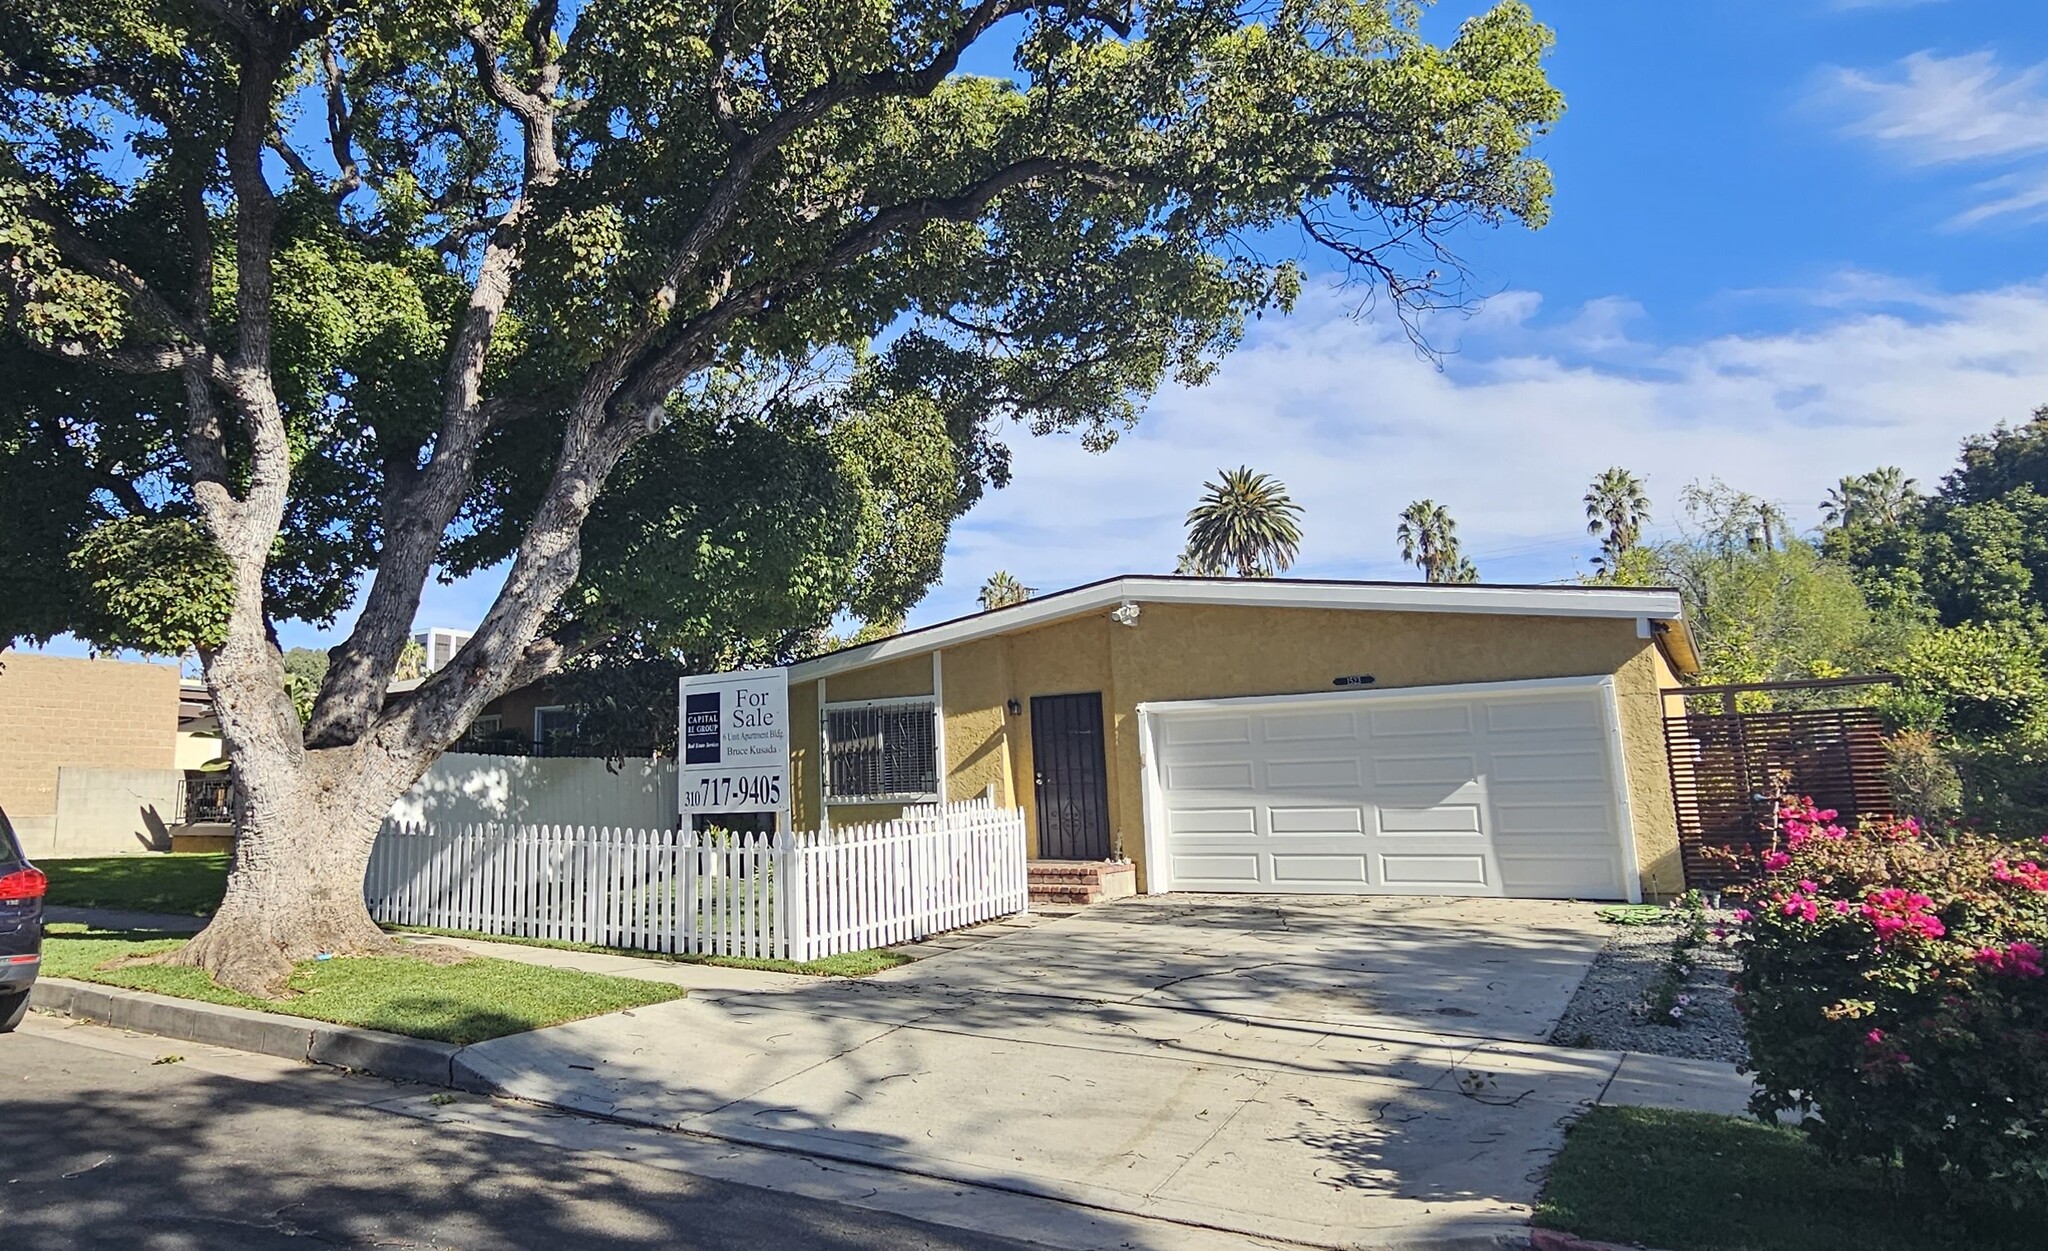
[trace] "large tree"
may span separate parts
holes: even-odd
[[[1278,478],[1241,466],[1234,470],[1219,470],[1217,481],[1205,483],[1202,496],[1186,517],[1187,541],[1177,571],[1206,576],[1271,577],[1290,568],[1299,550],[1301,509]]]
[[[31,638],[71,629],[104,644],[198,649],[236,768],[241,828],[226,895],[211,924],[175,957],[244,990],[272,991],[299,957],[386,949],[359,889],[382,813],[490,700],[612,638],[694,634],[709,596],[766,619],[785,598],[877,620],[930,579],[932,539],[1003,470],[999,422],[1107,446],[1163,380],[1202,381],[1251,316],[1290,305],[1298,271],[1253,250],[1290,228],[1337,252],[1400,310],[1427,308],[1460,288],[1440,236],[1463,221],[1544,220],[1550,175],[1528,148],[1563,107],[1540,65],[1550,37],[1521,3],[1502,3],[1436,46],[1400,0],[928,0],[913,4],[723,0],[270,5],[249,0],[0,0],[0,350],[10,384],[0,402],[0,635]],[[428,576],[503,566],[502,588],[461,652],[410,692],[389,693]],[[330,620],[354,599],[360,608],[301,726],[272,630],[275,619]],[[816,561],[789,534],[823,502],[847,540]],[[1004,77],[962,73],[969,49],[998,44],[1012,52]],[[913,475],[917,508],[876,473]],[[754,577],[754,545],[790,556]]]
[[[1624,467],[1612,466],[1594,478],[1583,498],[1588,533],[1600,540],[1600,551],[1595,560],[1596,569],[1604,575],[1613,576],[1620,570],[1625,555],[1636,546],[1650,517],[1650,501],[1641,479]]]
[[[1473,583],[1478,581],[1478,573],[1472,561],[1464,555],[1455,520],[1443,505],[1433,500],[1425,499],[1412,502],[1401,514],[1397,525],[1396,536],[1402,560],[1417,565],[1429,583]]]

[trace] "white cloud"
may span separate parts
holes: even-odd
[[[1834,66],[1823,75],[1821,101],[1850,115],[1845,132],[1877,143],[1916,167],[1967,165],[2011,167],[2010,171],[1976,185],[1977,203],[1954,218],[1954,224],[1964,227],[2007,216],[2031,221],[2048,215],[2048,102],[2048,62],[2009,72],[1990,51],[1946,57],[1921,51],[1901,59],[1886,75]]]
[[[1525,294],[1441,369],[1419,358],[1393,327],[1347,317],[1342,294],[1316,292],[1291,319],[1264,322],[1207,389],[1168,389],[1121,445],[1097,457],[1065,438],[1014,438],[1016,479],[957,526],[942,585],[914,616],[921,623],[969,611],[981,580],[998,567],[1048,591],[1114,573],[1170,571],[1180,546],[1183,514],[1218,467],[1242,463],[1280,476],[1306,511],[1299,575],[1412,577],[1394,552],[1394,516],[1410,500],[1430,496],[1446,504],[1489,581],[1567,578],[1591,553],[1579,502],[1589,478],[1608,465],[1623,464],[1646,477],[1659,519],[1668,521],[1684,484],[1713,475],[1784,504],[1808,525],[1827,486],[1842,475],[1893,462],[1929,483],[1953,463],[1960,438],[2048,401],[2048,283],[1944,297],[1883,283],[1883,307],[1867,302],[1870,275],[1848,275],[1849,292],[1817,292],[1818,326],[1795,333],[1739,335],[1667,346],[1624,340],[1631,305],[1598,300],[1553,331],[1526,324],[1537,303]]]

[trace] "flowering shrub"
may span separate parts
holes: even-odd
[[[1808,1127],[1822,1144],[1841,1155],[1879,1157],[1939,1183],[1956,1197],[2048,1211],[2048,866],[2048,839],[2027,844],[1970,833],[1935,836],[1908,820],[1849,829],[1807,800],[1780,809],[1780,832],[1749,908],[1738,913],[1742,965],[1737,990],[1759,1091],[1752,1110],[1768,1118],[1784,1108],[1819,1112]]]

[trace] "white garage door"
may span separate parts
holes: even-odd
[[[1159,884],[1173,890],[1485,895],[1594,898],[1629,898],[1636,883],[1613,745],[1611,682],[1587,679],[1147,706],[1148,850],[1168,867]]]

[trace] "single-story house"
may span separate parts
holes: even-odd
[[[1674,590],[1129,576],[1098,582],[816,657],[790,668],[792,818],[798,830],[891,818],[907,805],[988,795],[1026,811],[1031,858],[1043,861],[1133,860],[1141,890],[1503,895],[1635,899],[1683,890],[1659,694],[1698,667]]]

